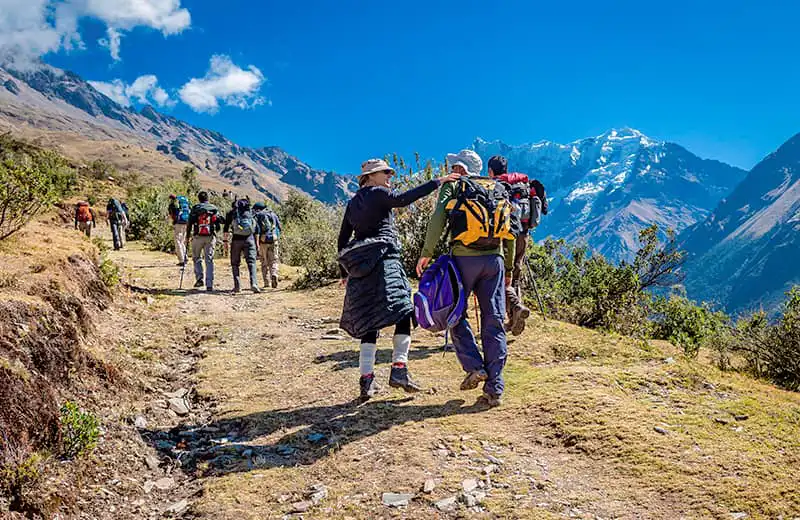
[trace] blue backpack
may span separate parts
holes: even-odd
[[[466,309],[466,299],[460,273],[451,255],[442,255],[424,272],[419,284],[419,289],[413,298],[415,316],[417,322],[422,328],[434,332],[444,331],[456,325],[463,316]]]
[[[180,195],[176,197],[176,199],[178,210],[176,218],[176,223],[180,224],[184,224],[188,223],[189,218],[191,209],[189,201],[186,196]]]

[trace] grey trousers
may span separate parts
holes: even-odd
[[[205,261],[205,284],[208,289],[213,288],[214,274],[214,259],[216,239],[214,236],[194,236],[192,240],[192,250],[194,267],[195,279],[199,281],[203,280],[203,264]]]
[[[257,287],[257,248],[254,236],[250,236],[245,240],[231,240],[230,244],[230,256],[235,290],[240,289],[240,274],[241,256],[244,254],[249,273],[250,283],[250,287]]]

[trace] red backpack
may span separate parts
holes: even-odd
[[[197,221],[198,236],[209,236],[213,235],[217,217],[216,214],[206,211],[204,211],[198,214]]]
[[[84,223],[86,222],[90,222],[93,220],[89,204],[86,202],[80,202],[78,205],[77,216],[77,220]]]

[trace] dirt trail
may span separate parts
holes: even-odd
[[[706,490],[703,471],[692,466],[701,455],[689,455],[692,443],[653,432],[651,419],[666,416],[669,397],[658,402],[651,393],[624,388],[628,379],[662,379],[666,369],[659,349],[557,323],[534,321],[528,331],[511,346],[506,404],[490,411],[474,403],[480,393],[458,391],[462,373],[453,353],[443,353],[441,337],[421,332],[415,334],[409,368],[429,391],[412,396],[389,388],[365,405],[357,403],[358,360],[357,343],[335,331],[343,295],[338,285],[314,291],[267,290],[261,294],[177,290],[179,270],[173,256],[146,251],[137,242],[110,256],[125,269],[126,284],[147,299],[144,308],[130,308],[105,324],[142,364],[132,368],[154,381],[152,391],[163,396],[143,406],[148,427],[141,430],[144,443],[157,448],[163,461],[157,471],[169,471],[177,486],[169,491],[151,490],[162,498],[141,516],[153,516],[171,505],[176,516],[223,519],[268,518],[301,515],[305,518],[443,518],[461,516],[495,518],[672,518],[721,517],[737,511],[725,491]],[[385,336],[379,342],[377,377],[384,383],[388,379],[391,339]],[[188,415],[176,414],[164,393],[187,388]],[[233,287],[228,259],[217,260],[217,289]],[[666,443],[671,456],[657,464],[648,458]],[[189,266],[183,287],[193,285]],[[694,446],[706,449],[705,441],[694,439]],[[672,471],[679,471],[681,479],[670,480]]]

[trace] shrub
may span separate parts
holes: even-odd
[[[81,411],[79,407],[74,403],[68,401],[64,403],[61,409],[62,448],[60,453],[67,458],[73,458],[92,450],[95,446],[99,438],[100,432],[98,419],[92,414],[88,412]]]
[[[340,276],[337,258],[337,239],[343,213],[341,208],[333,208],[299,193],[292,191],[279,209],[283,230],[280,243],[282,261],[290,265],[302,267],[305,271],[293,286],[297,289],[316,287]]]
[[[3,450],[6,456],[0,465],[0,496],[10,497],[9,509],[13,511],[22,511],[26,509],[25,505],[29,494],[42,479],[44,459],[39,453],[30,453],[20,448]]]
[[[528,251],[532,273],[539,285],[543,302],[549,313],[559,319],[587,327],[611,330],[639,337],[649,337],[650,325],[647,319],[649,303],[648,290],[672,285],[679,280],[677,272],[684,254],[676,249],[674,233],[666,232],[667,241],[661,240],[658,228],[654,226],[640,232],[641,247],[637,252],[633,264],[624,262],[615,266],[600,255],[590,255],[586,246],[570,246],[563,240],[548,239],[541,245],[531,244]]]
[[[120,282],[121,272],[118,266],[103,254],[101,257],[101,262],[99,266],[100,273],[100,277],[104,284],[110,289],[114,289]]]
[[[732,332],[732,342],[725,347],[731,352],[740,355],[745,359],[748,371],[757,377],[768,378],[776,384],[791,390],[800,390],[800,287],[795,286],[787,294],[787,300],[784,304],[782,316],[772,325],[763,311],[738,320]]]
[[[710,347],[716,351],[722,352],[721,348],[725,344],[720,336],[729,326],[729,319],[724,313],[711,311],[706,305],[699,305],[682,296],[673,295],[669,297],[660,296],[653,299],[651,320],[654,324],[654,337],[658,339],[664,339],[683,349],[687,357],[695,357],[701,347]],[[720,365],[725,363],[720,360]]]
[[[12,139],[8,134],[0,135],[0,240],[7,238],[18,231],[45,208],[56,202],[74,188],[76,181],[75,173],[64,158],[52,151],[42,150],[30,145]]]

